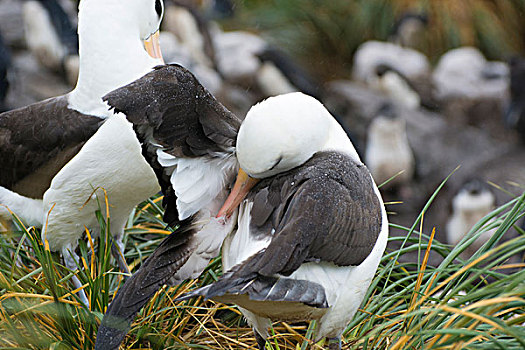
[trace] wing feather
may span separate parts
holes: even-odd
[[[193,252],[190,242],[192,236],[196,233],[192,230],[181,229],[169,235],[137,271],[133,274],[119,290],[106,312],[98,330],[95,349],[117,349],[127,333],[136,314],[151,298],[186,262]]]
[[[105,315],[97,336],[96,349],[116,349],[126,334],[135,315],[164,283],[176,284],[188,278],[195,278],[204,270],[210,259],[217,255],[224,238],[231,231],[234,219],[225,224],[213,218],[227,195],[227,189],[234,177],[238,162],[233,154],[236,136],[240,123],[239,119],[216,101],[198,82],[192,74],[181,66],[170,65],[160,67],[136,81],[103,97],[116,112],[123,112],[132,123],[139,139],[143,144],[143,154],[155,171],[164,194],[165,221],[172,225],[180,223],[181,228],[168,237],[119,291]]]
[[[211,286],[192,292],[190,296],[201,295],[219,300],[223,295],[247,294],[252,301],[260,296],[254,286],[263,281],[277,286],[277,280],[267,280],[290,275],[305,263],[314,261],[321,262],[331,262],[339,266],[360,265],[371,252],[380,233],[382,216],[381,202],[377,196],[371,176],[364,166],[355,162],[348,156],[333,152],[323,152],[317,154],[301,167],[260,182],[254,189],[248,201],[252,203],[251,210],[250,235],[254,238],[271,237],[271,241],[266,247],[234,267]],[[271,296],[271,300],[293,301],[280,289],[263,293],[266,296]],[[320,300],[313,294],[312,299]],[[300,284],[297,288],[305,287]]]
[[[267,230],[267,226],[269,206],[274,206],[272,213],[274,236],[257,266],[261,274],[269,276],[277,273],[286,275],[292,273],[303,263],[309,261],[321,261],[332,262],[340,266],[359,265],[370,253],[379,235],[381,227],[381,206],[368,170],[362,165],[341,154],[331,152],[318,154],[304,166],[260,185],[264,188],[254,196],[254,205],[252,209],[252,231]],[[279,193],[280,201],[272,200],[272,193]]]
[[[0,114],[0,170],[0,186],[13,190],[22,195],[34,198],[41,198],[49,186],[53,177],[78,151],[87,140],[97,131],[103,120],[97,117],[85,115],[74,110],[68,108],[67,96],[60,96],[36,103],[29,106]]]

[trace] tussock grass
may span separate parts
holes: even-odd
[[[435,240],[433,231],[428,235],[417,230],[437,191],[410,228],[395,226],[407,232],[405,237],[390,237],[392,241],[402,241],[402,249],[386,252],[363,305],[345,332],[344,349],[521,349],[525,347],[525,268],[524,262],[511,264],[508,259],[517,254],[524,256],[525,236],[518,228],[518,237],[499,245],[501,239],[525,214],[525,194],[498,208],[481,220],[457,246],[452,248]],[[0,349],[92,349],[98,325],[105,310],[125,277],[118,271],[110,254],[110,233],[106,230],[108,219],[98,213],[103,235],[80,245],[83,270],[77,274],[90,301],[89,310],[81,306],[76,295],[72,293],[72,273],[65,268],[56,254],[50,252],[41,242],[38,230],[27,228],[15,217],[13,230],[0,234]],[[176,287],[162,289],[139,314],[122,348],[127,349],[185,349],[256,349],[252,332],[235,307],[199,299],[175,303],[174,299],[184,291],[215,281],[220,273],[220,259],[215,259],[197,281],[189,281]],[[157,198],[143,203],[129,218],[125,256],[132,269],[136,269],[168,233],[163,224]],[[271,333],[269,349],[323,349],[323,344],[312,344],[310,339],[315,322],[295,324],[275,323]],[[483,231],[497,227],[494,237],[469,259],[463,260],[460,255]],[[430,253],[444,256],[443,262],[435,267],[426,265]],[[402,263],[400,258],[417,251],[420,260]]]

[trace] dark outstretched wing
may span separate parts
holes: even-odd
[[[100,350],[117,349],[127,333],[136,314],[151,298],[184,264],[192,253],[190,241],[195,232],[185,225],[190,221],[183,223],[181,228],[168,236],[138,270],[125,283],[118,291],[105,314],[97,334],[95,349]]]
[[[173,64],[157,67],[151,72],[127,86],[114,90],[103,98],[117,112],[123,112],[129,121],[133,123],[140,137],[146,140],[154,141],[165,148],[167,153],[180,157],[195,157],[222,152],[235,146],[237,134],[241,121],[214,98],[198,81],[191,72],[181,66]]]
[[[53,98],[25,107],[0,114],[0,186],[13,190],[22,195],[34,198],[41,198],[49,186],[52,179],[61,168],[77,153],[82,146],[98,129],[102,122],[101,118],[85,115],[68,108],[67,96]]]
[[[157,160],[156,149],[161,146],[164,152],[176,157],[185,158],[208,157],[219,157],[233,153],[240,124],[240,120],[215,99],[198,81],[191,72],[181,66],[173,64],[158,67],[135,82],[115,90],[105,96],[104,99],[115,111],[124,113],[129,121],[133,123],[135,131],[143,145],[145,158],[154,169],[164,194],[165,221],[174,226],[178,221],[176,198],[170,179],[172,169],[163,168]]]
[[[96,349],[116,349],[126,334],[132,321],[136,314],[163,284],[183,280],[200,271],[220,247],[220,239],[215,252],[209,241],[200,236],[207,226],[200,221],[198,225],[192,226],[193,216],[180,222],[177,210],[176,198],[171,178],[172,172],[177,171],[173,166],[163,166],[159,161],[157,152],[158,148],[176,158],[195,158],[207,162],[215,158],[223,159],[227,155],[236,162],[231,155],[234,150],[237,133],[240,125],[239,119],[220,104],[206,91],[189,71],[177,65],[155,67],[155,70],[134,82],[108,94],[103,98],[115,111],[124,113],[129,121],[133,123],[135,132],[142,143],[144,157],[155,171],[164,195],[165,221],[172,226],[180,223],[180,228],[166,239],[119,291],[105,315],[97,336]],[[204,186],[207,179],[199,177],[195,179],[197,186]],[[184,266],[187,261],[191,267],[186,271]]]
[[[196,290],[192,295],[203,295],[208,298],[234,292],[241,286],[241,290],[258,280],[277,275],[290,275],[303,263],[314,261],[332,262],[340,266],[359,265],[371,252],[381,231],[382,217],[381,204],[375,192],[370,174],[364,166],[353,161],[348,157],[334,152],[318,153],[302,166],[262,182],[253,190],[250,200],[254,202],[251,212],[250,235],[254,237],[261,236],[274,236],[266,249],[248,259],[207,289]]]

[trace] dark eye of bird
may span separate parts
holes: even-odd
[[[162,17],[162,5],[161,0],[156,0],[155,3],[155,9],[159,17]]]

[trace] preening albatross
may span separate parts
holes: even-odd
[[[374,275],[386,245],[388,230],[387,216],[378,190],[370,174],[359,158],[345,132],[319,101],[299,92],[270,98],[252,107],[241,126],[237,139],[237,157],[241,168],[233,191],[219,214],[228,216],[239,203],[238,228],[225,239],[222,252],[224,275],[216,283],[189,293],[185,298],[201,295],[218,301],[235,303],[253,326],[261,350],[264,346],[271,320],[295,321],[317,319],[316,339],[329,338],[331,348],[340,350],[342,333],[361,303]],[[252,183],[257,184],[249,191]]]
[[[190,293],[185,298],[201,295],[221,301],[236,303],[253,326],[262,350],[270,320],[320,320],[316,338],[334,338],[333,348],[339,348],[342,332],[357,310],[374,275],[385,247],[388,233],[388,223],[382,200],[369,172],[359,159],[355,150],[343,129],[318,100],[301,93],[293,93],[270,98],[251,108],[238,133],[231,115],[206,92],[188,71],[178,66],[165,66],[130,85],[108,94],[108,103],[131,120],[139,136],[149,141],[150,157],[148,161],[158,169],[157,173],[167,197],[166,215],[178,214],[182,230],[172,233],[118,292],[105,315],[97,336],[97,349],[117,349],[136,313],[163,284],[173,284],[190,275],[181,268],[206,247],[222,243],[224,275],[218,282]],[[229,186],[227,179],[234,177],[238,162],[242,168],[232,193],[216,218],[208,218],[219,210],[217,203]],[[196,218],[204,213],[202,209],[188,221],[188,215],[198,210],[197,197],[214,203],[206,209],[207,219],[199,227]],[[196,202],[193,211],[183,212],[192,198]],[[151,92],[143,100],[137,92],[144,90]],[[207,190],[213,187],[221,196],[212,196]],[[238,227],[231,231],[234,220]],[[237,219],[237,207],[240,203],[240,211]]]
[[[163,5],[161,0],[82,0],[79,6],[79,26],[80,71],[76,88],[68,94],[50,99],[0,115],[0,203],[7,206],[23,218],[29,218],[32,224],[37,225],[47,221],[47,227],[43,229],[43,238],[48,241],[51,250],[62,250],[68,267],[75,268],[77,264],[70,257],[86,227],[93,230],[96,236],[99,226],[93,213],[98,207],[95,199],[88,201],[92,195],[103,195],[102,188],[106,190],[111,204],[111,231],[118,237],[122,235],[124,224],[133,206],[156,192],[158,185],[155,175],[141,155],[140,145],[129,123],[121,116],[113,116],[101,98],[113,89],[131,82],[148,72],[155,66],[162,63],[156,35],[162,17]]]

